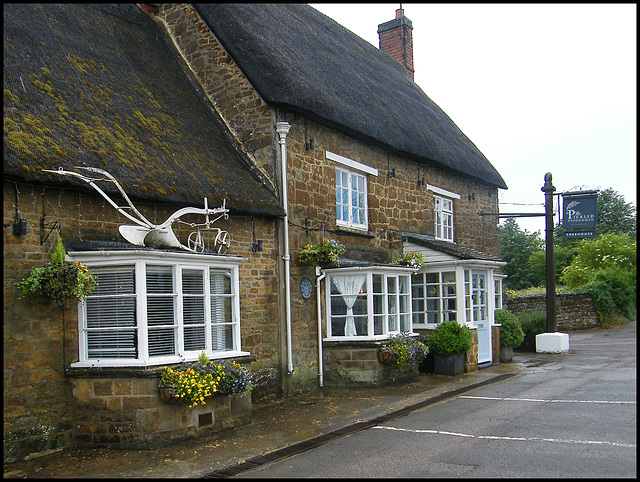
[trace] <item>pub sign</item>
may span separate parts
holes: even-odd
[[[597,191],[583,191],[572,193],[563,193],[563,229],[592,229],[597,227]]]

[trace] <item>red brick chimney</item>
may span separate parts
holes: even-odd
[[[378,29],[380,49],[403,65],[409,74],[412,80],[414,79],[413,49],[412,34],[413,27],[411,22],[408,18],[404,16],[404,11],[401,4],[400,8],[396,10],[396,19],[378,25]]]

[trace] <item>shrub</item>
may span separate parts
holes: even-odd
[[[439,355],[444,356],[461,353],[464,354],[471,348],[473,334],[469,328],[454,321],[441,322],[434,331],[432,335],[427,341],[427,345],[431,351]]]
[[[593,300],[594,307],[598,313],[601,322],[611,321],[618,313],[629,319],[633,319],[636,311],[636,281],[634,276],[629,272],[610,269],[597,272],[593,280],[580,288],[576,291],[586,292],[590,294]]]
[[[495,322],[501,324],[500,331],[500,345],[503,346],[516,348],[521,345],[524,340],[524,333],[522,329],[517,316],[507,310],[501,309],[497,309],[495,312]]]
[[[523,346],[530,351],[532,348],[535,352],[535,336],[547,332],[547,321],[546,312],[542,311],[534,311],[530,312],[526,312],[519,315],[519,320],[524,336]]]

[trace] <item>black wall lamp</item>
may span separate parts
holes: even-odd
[[[388,178],[395,178],[397,173],[396,168],[392,168],[388,173]]]

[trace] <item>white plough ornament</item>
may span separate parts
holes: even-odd
[[[100,175],[100,177],[89,177],[82,174],[61,169],[55,170],[42,170],[46,172],[76,177],[88,183],[99,193],[120,213],[138,225],[119,225],[119,232],[126,240],[134,245],[156,247],[172,247],[198,253],[204,252],[205,244],[201,231],[215,231],[214,250],[219,254],[224,254],[230,246],[230,236],[228,232],[216,227],[212,227],[213,223],[222,218],[228,219],[228,211],[225,200],[220,208],[208,209],[207,198],[204,198],[204,209],[191,207],[181,208],[171,215],[163,223],[158,225],[151,222],[138,211],[130,200],[117,180],[108,172],[98,168],[90,167],[76,166],[77,169],[83,169]],[[119,206],[95,183],[101,181],[114,183],[128,205],[129,206]],[[189,235],[187,245],[180,243],[172,229],[172,225],[175,221],[198,229]],[[188,223],[180,220],[180,217],[189,214],[197,214],[205,216],[205,223]],[[213,220],[209,216],[217,216]],[[127,210],[131,211],[132,215]]]

